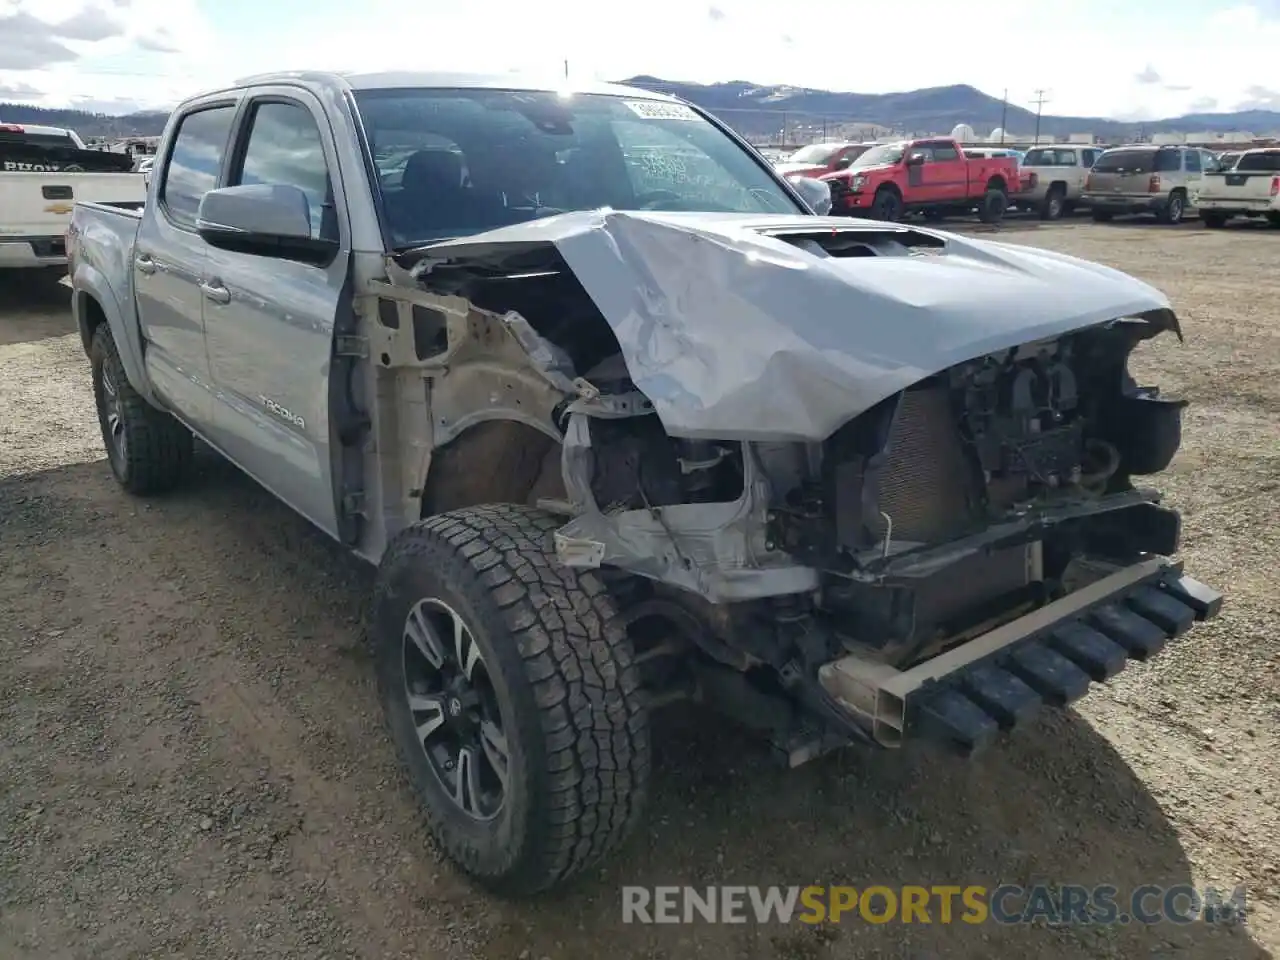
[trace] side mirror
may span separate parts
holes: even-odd
[[[906,166],[917,166],[925,164],[925,155],[922,153],[916,152],[918,153],[911,153],[906,160]]]
[[[824,216],[830,213],[832,206],[831,190],[828,182],[810,177],[798,176],[788,180],[814,214]]]
[[[317,239],[312,236],[310,203],[305,193],[297,187],[277,184],[253,184],[214,189],[204,194],[198,209],[196,227],[198,234],[212,246],[230,251],[316,263],[327,262],[338,250],[338,241]]]

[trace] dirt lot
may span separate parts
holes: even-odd
[[[652,815],[625,852],[569,892],[534,904],[510,905],[479,896],[433,852],[381,726],[360,626],[371,576],[247,480],[210,458],[191,490],[146,504],[124,496],[109,478],[91,402],[87,366],[58,286],[0,286],[0,611],[0,957],[558,958],[816,958],[1163,957],[1254,960],[1280,949],[1280,567],[1280,281],[1280,232],[1073,223],[1004,233],[1005,238],[1093,258],[1141,276],[1167,291],[1183,318],[1188,341],[1144,345],[1141,373],[1192,400],[1183,451],[1163,486],[1185,516],[1185,559],[1193,572],[1229,593],[1225,613],[1149,666],[1134,666],[1071,713],[1054,716],[970,766],[922,755],[835,755],[790,773],[772,768],[760,748],[731,729],[694,714],[672,715],[659,726]],[[987,883],[1035,882],[1247,885],[1251,913],[1247,930],[1197,925],[1099,929],[842,924],[838,929],[767,926],[622,926],[621,884]]]

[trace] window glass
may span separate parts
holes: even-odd
[[[9,129],[0,126],[0,143],[10,143],[25,144],[43,147],[63,147],[75,149],[77,145],[69,133],[50,134],[46,133],[35,133],[21,130],[21,128]]]
[[[311,112],[299,103],[268,103],[259,104],[254,111],[247,144],[237,183],[284,185],[297,187],[306,195],[310,211],[311,236],[315,239],[337,239],[336,220],[325,212],[333,210],[333,198],[320,133]]]
[[[205,193],[216,186],[224,152],[236,107],[228,105],[199,110],[184,117],[180,122],[171,152],[160,193],[160,200],[169,216],[183,226],[194,227],[199,204]]]
[[[376,168],[387,229],[395,247],[405,247],[447,237],[462,236],[569,211],[598,209],[801,214],[802,209],[769,167],[693,109],[679,103],[590,94],[563,97],[555,93],[482,89],[388,89],[356,91],[355,99]]]
[[[873,147],[858,157],[852,166],[854,168],[896,164],[902,161],[908,142],[897,142]]]
[[[1186,164],[1185,169],[1190,172],[1201,172],[1201,156],[1198,150],[1188,150],[1185,155],[1186,159],[1185,162]]]
[[[1247,153],[1239,156],[1233,169],[1240,172],[1280,172],[1280,150],[1255,153]]]
[[[812,144],[799,149],[787,157],[787,162],[802,163],[816,165],[828,165],[840,148],[838,144]]]
[[[1178,171],[1183,168],[1181,151],[1177,149],[1158,150],[1155,156],[1155,164],[1154,169],[1158,172],[1169,172]]]
[[[932,152],[932,162],[953,161],[959,159],[959,153],[953,145],[944,143],[939,143],[930,145]]]
[[[1152,172],[1156,154],[1150,150],[1141,150],[1117,149],[1104,152],[1097,160],[1094,167],[1095,172],[1104,173],[1148,173]]]
[[[1024,166],[1048,166],[1063,167],[1076,165],[1076,155],[1074,151],[1065,149],[1043,148],[1036,148],[1027,152],[1023,161]]]

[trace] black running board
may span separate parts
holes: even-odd
[[[1219,615],[1222,595],[1181,572],[1180,566],[1158,557],[1116,572],[1069,595],[903,672],[851,655],[821,668],[822,684],[867,727],[879,744],[893,748],[908,740],[927,739],[967,756],[980,752],[1001,733],[1024,724],[1046,706],[1062,708],[1084,696],[1092,683],[1108,681],[1132,660],[1149,660],[1196,623]]]

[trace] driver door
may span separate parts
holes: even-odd
[[[335,533],[338,521],[332,480],[329,373],[336,313],[351,301],[344,298],[350,254],[345,197],[341,193],[332,134],[319,102],[296,88],[266,88],[243,109],[226,185],[279,184],[300,188],[310,201],[312,235],[339,240],[339,251],[329,263],[317,264],[261,254],[209,247],[204,321],[215,394],[216,443],[244,470],[326,532]]]

